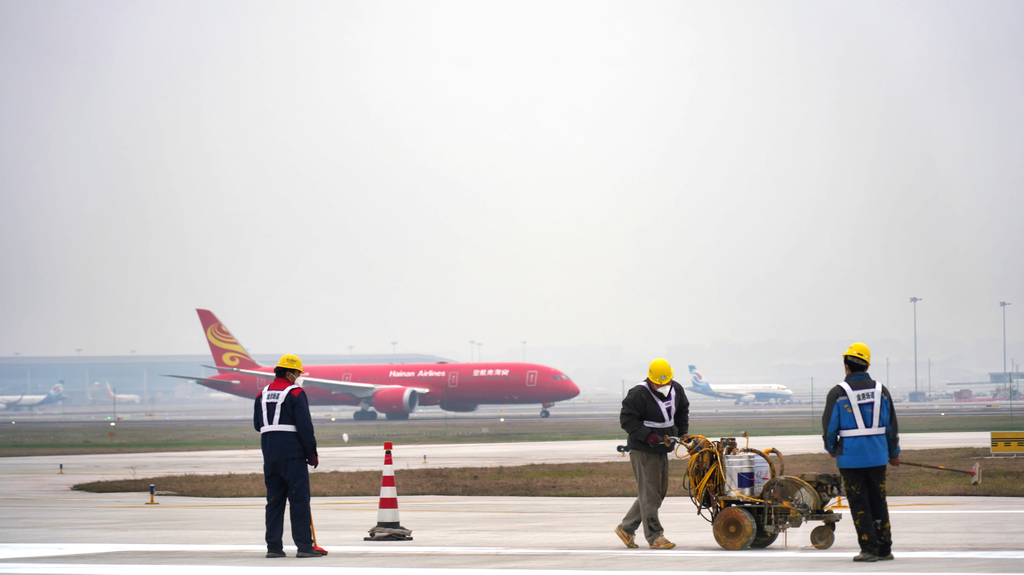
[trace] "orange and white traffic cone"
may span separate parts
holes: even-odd
[[[378,512],[378,518],[377,525],[369,530],[369,537],[364,538],[365,541],[409,541],[413,539],[411,535],[412,531],[405,528],[400,525],[396,486],[394,476],[392,456],[392,442],[384,442],[385,455]]]

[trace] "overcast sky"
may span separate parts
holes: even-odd
[[[943,356],[963,355],[962,367],[1000,369],[1002,300],[1006,302],[1011,353],[1024,360],[1024,3],[1018,2],[104,2],[0,2],[0,275],[0,355],[147,354],[206,353],[195,307],[210,308],[254,352],[362,353],[417,352],[469,360],[469,340],[481,341],[484,359],[509,359],[520,350],[618,349],[609,362],[638,365],[663,354],[684,369],[696,350],[770,348],[788,361],[815,362],[843,351],[810,342],[876,342],[876,354],[907,355],[913,334],[911,296],[918,296],[918,332]]]

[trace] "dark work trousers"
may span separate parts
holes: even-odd
[[[267,491],[266,519],[266,541],[269,551],[279,551],[283,549],[283,535],[284,513],[286,501],[290,503],[290,521],[293,540],[299,551],[311,551],[313,547],[311,530],[310,493],[308,469],[303,458],[288,458],[264,463],[265,486]]]
[[[669,474],[667,454],[657,454],[632,450],[628,452],[638,491],[638,496],[620,524],[620,528],[628,534],[634,534],[639,526],[643,523],[645,540],[652,544],[664,531],[658,516],[660,506],[667,495]]]
[[[840,469],[848,502],[853,519],[861,550],[880,556],[890,555],[892,545],[890,521],[886,501],[886,487],[885,483],[886,467],[884,466]]]

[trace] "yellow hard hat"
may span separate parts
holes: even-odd
[[[843,355],[844,357],[849,356],[863,360],[870,366],[871,354],[869,348],[865,344],[858,342],[855,343],[851,344],[847,351]]]
[[[650,365],[648,374],[648,378],[657,385],[664,385],[670,383],[673,377],[673,371],[666,359],[658,358],[653,361]]]
[[[280,359],[276,367],[279,367],[294,370],[302,371],[302,362],[300,358],[295,355],[289,354],[285,354]]]

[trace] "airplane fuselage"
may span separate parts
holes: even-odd
[[[40,406],[55,402],[62,398],[51,395],[6,395],[0,397],[0,409],[20,409]]]
[[[312,365],[305,369],[307,377],[365,384],[422,388],[430,391],[419,395],[419,405],[440,405],[449,410],[458,411],[471,411],[481,404],[544,404],[571,399],[580,393],[578,387],[560,371],[538,364],[511,362],[350,365]],[[232,372],[219,374],[208,379],[223,380],[223,385],[208,380],[199,382],[207,387],[243,397],[254,398],[274,377],[272,368],[265,367],[258,370],[268,374],[267,378]],[[339,393],[313,386],[304,386],[310,405],[360,405],[364,400],[356,394]]]
[[[747,402],[765,402],[771,400],[788,400],[792,395],[792,391],[784,386],[776,385],[717,385],[707,384],[702,386],[696,384],[686,390],[717,398],[737,400]]]

